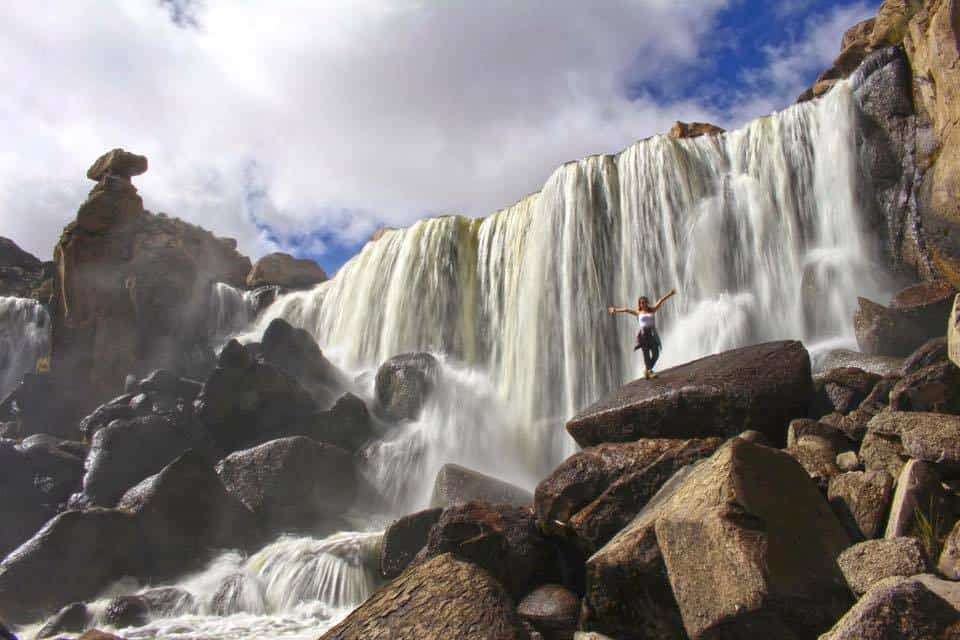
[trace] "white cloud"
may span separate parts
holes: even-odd
[[[670,104],[627,100],[625,82],[661,82],[695,63],[715,17],[729,0],[608,0],[588,3],[581,0],[449,2],[445,0],[205,0],[201,3],[184,0],[43,0],[9,5],[0,28],[0,82],[0,232],[45,258],[91,184],[84,179],[85,168],[102,152],[117,145],[150,157],[151,171],[135,180],[148,208],[168,212],[240,240],[241,249],[255,257],[275,248],[261,229],[265,224],[282,237],[319,229],[350,242],[361,240],[378,226],[406,224],[424,215],[449,212],[484,215],[536,189],[561,161],[621,149],[635,139],[666,130],[675,119],[724,119],[693,100]],[[768,69],[777,87],[791,86],[800,67],[811,63],[806,43],[797,43]],[[816,32],[815,38],[832,38],[829,49],[835,55],[840,36]],[[855,20],[838,10],[833,18],[849,27]],[[248,192],[255,186],[261,193],[252,202]]]

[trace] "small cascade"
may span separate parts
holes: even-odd
[[[175,586],[193,595],[193,603],[169,616],[152,620],[146,626],[121,630],[127,639],[253,640],[268,637],[314,640],[372,594],[379,585],[379,553],[383,532],[341,532],[323,539],[304,537],[284,537],[246,559],[236,552],[228,552],[215,559],[206,570],[186,578]],[[96,602],[94,626],[104,629],[103,616],[109,599]]]
[[[50,318],[44,307],[37,300],[12,297],[0,297],[0,400],[6,397],[16,386],[24,374],[35,370],[39,359],[47,355],[50,341]]]
[[[212,286],[209,305],[209,333],[215,347],[219,347],[235,334],[249,326],[256,319],[257,303],[255,292],[239,290],[225,283],[217,282]]]

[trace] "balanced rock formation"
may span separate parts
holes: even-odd
[[[299,259],[285,253],[276,252],[263,256],[253,266],[245,280],[247,286],[253,288],[271,285],[277,286],[287,289],[306,289],[329,279],[326,273],[315,261],[308,259]]]
[[[623,442],[646,438],[730,437],[748,429],[763,433],[772,443],[782,443],[790,419],[807,414],[813,392],[810,359],[802,343],[790,341],[768,343],[741,348],[710,356],[660,372],[656,379],[634,381],[618,389],[577,415],[567,423],[567,430],[582,448],[606,442]]]
[[[202,376],[212,363],[206,336],[209,288],[218,280],[241,287],[250,268],[249,260],[237,253],[235,241],[216,238],[211,233],[177,219],[146,211],[130,178],[147,170],[146,158],[116,148],[95,161],[87,175],[97,182],[73,221],[65,229],[55,249],[56,277],[52,301],[53,330],[51,364],[62,393],[79,405],[80,416],[102,400],[120,394],[126,374],[144,375],[157,367]]]

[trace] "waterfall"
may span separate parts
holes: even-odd
[[[341,532],[324,539],[284,537],[246,559],[236,552],[228,552],[215,559],[206,569],[173,585],[190,594],[177,611],[151,620],[143,627],[123,629],[121,635],[129,640],[154,639],[253,640],[266,637],[312,640],[320,636],[373,593],[379,585],[379,551],[383,532]],[[90,605],[93,614],[93,628],[108,628],[103,617],[111,599],[109,595]],[[126,594],[136,592],[127,585],[120,585],[112,591]]]
[[[241,291],[225,283],[217,282],[213,286],[211,290],[208,315],[209,333],[214,344],[218,347],[227,341],[229,337],[237,333],[253,322],[256,316],[257,306],[256,293],[251,291]]]
[[[16,386],[23,374],[36,370],[38,360],[46,355],[49,349],[50,329],[50,319],[44,307],[36,300],[12,297],[0,297],[0,400],[4,399]]]
[[[311,291],[284,296],[267,310],[257,330],[277,316],[310,330],[326,353],[347,369],[370,369],[395,353],[431,350],[486,374],[509,417],[502,428],[515,430],[538,458],[530,463],[547,470],[573,448],[562,428],[564,420],[612,388],[642,373],[642,360],[632,352],[635,320],[606,313],[607,306],[635,306],[638,295],[658,296],[676,286],[678,293],[657,315],[664,346],[660,368],[757,341],[799,338],[809,343],[852,344],[851,320],[858,295],[878,295],[878,250],[863,219],[856,151],[857,102],[850,85],[842,81],[823,99],[794,106],[722,135],[678,140],[659,135],[636,143],[617,155],[595,156],[563,165],[550,176],[542,190],[480,221],[454,216],[422,220],[407,229],[389,231],[369,243],[330,280]]]

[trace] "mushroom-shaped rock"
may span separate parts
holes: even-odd
[[[128,152],[121,148],[116,148],[99,157],[89,168],[86,175],[90,180],[99,181],[108,176],[115,176],[129,179],[134,176],[146,173],[148,166],[147,157]]]

